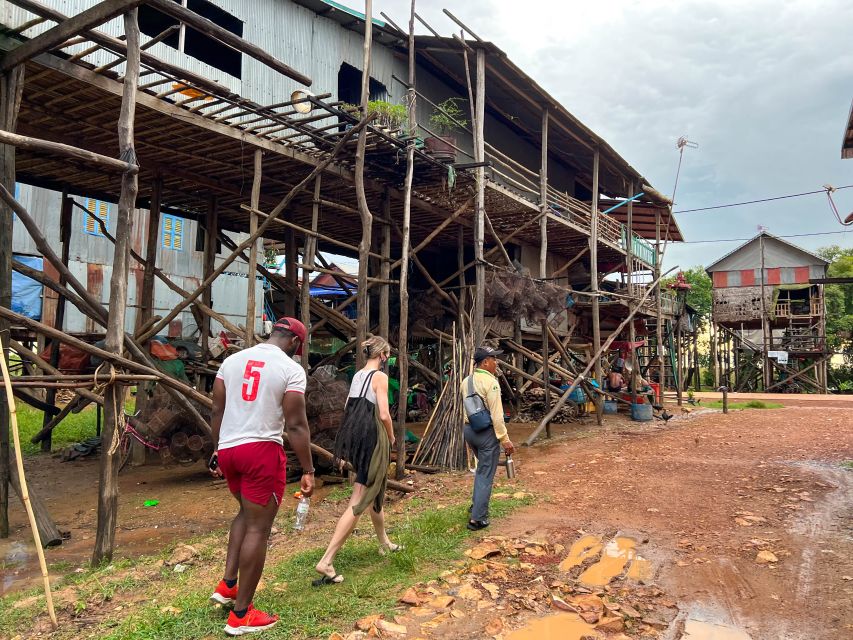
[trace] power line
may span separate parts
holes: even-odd
[[[685,210],[673,211],[674,214],[697,212],[711,210],[734,207],[780,200],[818,194],[826,194],[826,189],[817,190],[793,194],[741,202]],[[853,188],[853,185],[844,185],[846,186],[836,187],[836,191],[849,188]]]
[[[788,238],[794,238],[843,234],[852,233],[853,229],[846,230],[808,233],[799,234],[779,235],[773,234],[775,237],[787,239]],[[750,238],[736,238],[709,240],[684,241],[676,244],[678,245],[689,244],[716,243],[729,242],[745,242],[753,239],[754,237]]]

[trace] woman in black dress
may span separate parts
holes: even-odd
[[[334,558],[354,529],[364,511],[368,511],[378,538],[380,554],[397,551],[402,547],[391,542],[385,530],[383,507],[387,468],[395,440],[388,400],[388,375],[382,371],[390,355],[390,344],[383,337],[373,336],[361,344],[367,361],[364,367],[354,375],[347,401],[343,423],[338,432],[335,445],[335,455],[338,460],[351,462],[356,474],[352,495],[347,508],[339,520],[326,552],[314,569],[323,577],[313,581],[314,586],[340,583],[344,579],[333,567]]]

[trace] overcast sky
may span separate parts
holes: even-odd
[[[699,143],[697,150],[686,150],[675,211],[820,189],[825,182],[837,186],[853,184],[853,160],[840,160],[841,138],[853,95],[853,3],[849,0],[804,1],[654,0],[468,0],[464,2],[418,0],[416,10],[443,36],[459,29],[440,11],[446,6],[483,39],[492,41],[564,106],[602,137],[658,189],[671,195],[678,158],[675,142],[682,134]],[[843,230],[833,219],[824,194],[778,202],[676,216],[688,241],[752,237],[760,224],[776,235]],[[738,245],[730,243],[674,245],[667,253],[667,266],[708,264]],[[375,0],[373,12],[385,11],[398,25],[408,24],[408,0]],[[853,233],[790,240],[811,249],[833,243],[853,247]],[[843,214],[853,211],[853,188],[835,194]],[[364,9],[356,0],[348,5]]]

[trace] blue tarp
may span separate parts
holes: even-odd
[[[310,289],[310,295],[313,297],[348,297],[352,293],[356,293],[356,287],[350,287],[350,293],[349,293],[339,286],[312,286]]]
[[[12,276],[12,293],[11,310],[35,320],[41,320],[42,312],[42,285],[34,280],[13,271]],[[18,255],[14,255],[13,259],[31,268],[39,271],[43,271],[43,258]]]

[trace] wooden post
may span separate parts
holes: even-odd
[[[485,171],[483,165],[476,168],[477,184],[474,232],[475,285],[475,294],[473,319],[474,347],[481,345],[485,337],[484,325],[485,291],[484,236],[485,194]],[[476,49],[476,114],[474,134],[475,161],[481,164],[484,160],[485,76],[485,50],[482,46]]]
[[[655,277],[657,281],[656,304],[656,310],[657,318],[656,327],[657,355],[659,367],[659,394],[658,403],[663,404],[664,395],[666,383],[665,365],[663,347],[663,325],[662,302],[662,290],[659,276],[662,266],[660,211],[656,210],[655,218],[656,239],[655,250],[656,250],[655,273]]]
[[[381,247],[380,251],[382,255],[380,269],[380,277],[382,281],[379,292],[379,334],[388,340],[390,329],[390,290],[391,266],[390,260],[391,250],[391,203],[389,191],[386,189],[383,194],[383,217],[387,222],[382,225],[381,232]]]
[[[550,352],[549,345],[550,346],[547,319],[543,319],[541,323],[542,349],[542,358],[543,364],[542,368],[545,408],[546,412],[550,411],[551,401],[550,367],[549,352]],[[550,421],[546,426],[546,435],[549,439],[551,436]]]
[[[218,224],[218,203],[214,195],[209,197],[205,220],[205,238],[203,260],[203,276],[206,280],[212,273],[214,269],[217,250]],[[209,341],[211,330],[211,317],[206,313],[203,319],[201,331],[201,349],[204,359],[209,356]],[[202,294],[202,303],[208,307],[212,307],[212,286],[206,288]]]
[[[712,306],[709,331],[710,331],[710,366],[712,367],[714,390],[716,391],[720,385],[719,367],[717,359],[718,355],[717,332],[713,309],[713,299],[712,302]]]
[[[396,458],[397,480],[404,476],[406,459],[405,441],[407,413],[408,378],[409,370],[408,347],[409,301],[408,282],[412,187],[414,167],[414,138],[407,142],[406,169],[404,184],[403,220],[401,243],[402,249],[399,283],[400,307],[400,318],[398,342],[398,355],[399,387],[396,438]],[[411,2],[408,41],[408,119],[409,133],[414,132],[416,126],[415,115],[415,43],[414,34],[415,0]]]
[[[153,179],[147,227],[145,257],[142,286],[138,306],[139,310],[136,325],[137,329],[143,326],[154,316],[154,290],[156,261],[159,245],[159,230],[162,201],[162,177],[158,171]]]
[[[593,161],[592,191],[591,198],[591,230],[589,242],[590,252],[590,281],[592,294],[593,353],[597,353],[601,347],[600,313],[598,293],[599,289],[598,276],[598,238],[599,216],[598,205],[600,153],[597,147],[594,152]],[[603,389],[603,372],[601,362],[601,354],[599,354],[595,363],[594,376]],[[603,421],[603,397],[598,396],[596,402],[596,412],[597,424],[601,425]]]
[[[250,247],[249,262],[247,269],[248,280],[247,289],[247,300],[245,326],[245,347],[250,347],[254,344],[255,338],[256,310],[256,276],[258,257],[258,248],[259,240],[255,240]],[[254,211],[259,210],[262,173],[262,158],[263,154],[260,149],[256,149],[254,156],[254,170],[251,194],[251,206],[253,210],[250,214],[250,233],[254,235],[258,226],[258,216]],[[288,265],[294,257],[288,252],[287,259]]]
[[[762,230],[759,236],[760,260],[760,282],[761,316],[762,340],[761,355],[763,378],[763,386],[765,390],[772,384],[772,374],[770,360],[768,355],[771,345],[772,329],[769,329],[768,316],[768,311],[765,298],[765,281],[766,277],[765,262],[764,237],[764,231]]]
[[[684,359],[682,339],[683,340],[681,321],[684,311],[675,320],[676,324],[675,333],[676,363],[676,373],[674,376],[674,381],[676,385],[677,402],[678,406],[682,406],[683,402],[684,376]]]
[[[60,224],[61,259],[63,264],[67,266],[69,261],[70,249],[71,222],[72,206],[73,202],[64,191],[61,199]],[[63,331],[66,302],[65,296],[58,296],[54,320],[54,326]],[[51,366],[58,367],[60,351],[60,343],[53,340],[50,361]],[[52,431],[47,433],[41,442],[41,452],[50,452],[52,448]],[[54,406],[56,398],[56,388],[46,389],[45,400],[46,404]],[[43,419],[44,428],[54,419],[45,412]],[[59,285],[63,287],[67,285],[64,275],[60,274],[59,279]]]
[[[359,213],[361,220],[361,239],[359,245],[359,259],[357,288],[357,317],[356,321],[357,359],[357,369],[363,367],[365,360],[361,344],[367,337],[369,324],[368,265],[372,237],[372,217],[365,194],[364,179],[366,140],[369,134],[366,130],[360,134],[357,142],[355,162],[355,182]],[[363,62],[360,103],[362,115],[367,117],[368,109],[370,68],[372,39],[372,0],[365,0],[365,30],[363,48]]]
[[[300,308],[301,320],[306,328],[310,343],[311,327],[310,298],[310,285],[317,245],[317,238],[313,235],[305,235],[304,264],[300,297]],[[318,176],[315,180],[312,213],[311,232],[316,233],[319,225],[320,203],[322,176]],[[310,363],[310,352],[309,345],[305,345],[302,354],[302,365],[307,369]]]
[[[10,419],[9,408],[5,395],[0,394],[0,538],[7,538],[9,534],[8,509],[10,472]],[[0,129],[7,131],[15,131],[24,85],[24,65],[22,64],[0,75]],[[11,309],[12,252],[13,212],[4,202],[0,201],[0,307]],[[0,182],[13,194],[16,177],[15,160],[15,146],[0,144]],[[0,318],[0,357],[7,358],[10,334],[8,321]]]
[[[109,384],[105,391],[105,425],[102,435],[97,531],[92,560],[93,567],[99,565],[103,559],[111,560],[113,555],[118,505],[118,468],[116,456],[118,432],[123,424],[124,402],[126,387],[120,384]],[[116,229],[116,240],[110,288],[109,312],[105,343],[107,352],[121,354],[125,334],[124,325],[127,297],[127,282],[132,220],[138,188],[138,172],[127,171],[122,177]],[[121,108],[118,124],[120,157],[135,165],[134,132],[135,102],[140,66],[139,30],[137,20],[138,10],[134,9],[123,16],[128,49]]]
[[[298,267],[299,261],[296,237],[296,233],[294,229],[288,229],[285,234],[285,249],[286,253],[285,272],[285,277],[292,290],[298,290]],[[291,295],[286,298],[284,306],[285,314],[290,317],[296,317],[296,297]]]
[[[549,112],[547,107],[543,109],[542,116],[540,176],[540,209],[542,216],[540,220],[540,244],[539,277],[544,279],[547,275],[547,257],[548,249],[547,226],[547,217],[548,207],[547,198],[548,176],[548,134]]]
[[[628,295],[633,303],[634,290],[632,277],[634,265],[633,248],[633,200],[629,200],[627,205],[626,254],[626,274]],[[632,321],[629,325],[629,341],[631,344],[630,360],[631,364],[631,374],[629,381],[632,405],[637,403],[637,386],[638,378],[640,374],[638,364],[637,353],[634,344],[636,341],[636,332],[635,323]],[[629,197],[633,196],[635,192],[635,184],[632,179],[629,183]]]

